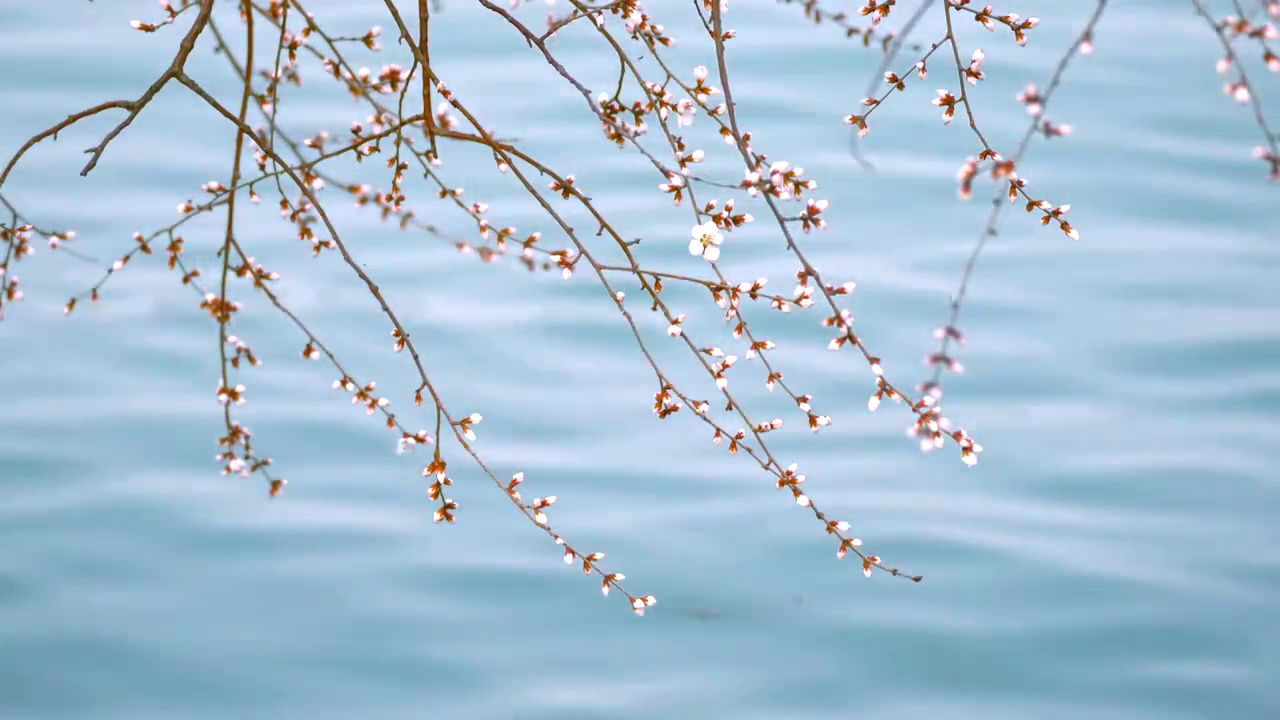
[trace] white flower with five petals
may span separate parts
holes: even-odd
[[[692,239],[689,245],[689,250],[692,255],[700,256],[709,262],[715,262],[720,256],[720,245],[723,241],[724,237],[713,221],[692,227]]]

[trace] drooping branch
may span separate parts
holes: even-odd
[[[952,344],[964,343],[964,336],[958,325],[959,317],[980,256],[984,250],[989,239],[995,235],[998,221],[1005,207],[1009,205],[1007,191],[1002,188],[991,201],[991,208],[974,247],[967,260],[956,291],[952,297],[948,319],[944,325],[934,333],[940,344],[927,360],[933,369],[932,377],[921,384],[921,391],[939,399],[942,394],[941,380],[945,370],[958,371],[963,367],[951,356]],[[1110,0],[1098,0],[1084,28],[1060,58],[1045,89],[1041,92],[1030,85],[1022,97],[1032,117],[1012,154],[993,165],[993,178],[1007,177],[1021,162],[1032,139],[1038,132],[1050,137],[1057,127],[1057,134],[1063,134],[1062,126],[1054,126],[1041,115],[1058,88],[1070,63],[1078,54],[1091,52],[1093,34]],[[971,157],[962,174],[961,198],[967,198],[970,193],[968,183],[976,172],[977,162]],[[932,443],[922,440],[923,446],[931,447]]]
[[[952,430],[929,389],[914,398],[893,385],[841,302],[855,284],[827,280],[807,255],[806,234],[826,228],[828,200],[801,197],[818,187],[801,169],[757,150],[734,98],[745,86],[729,67],[731,38],[719,0],[694,0],[693,9],[712,61],[693,69],[692,77],[672,66],[672,35],[636,0],[593,4],[580,0],[536,30],[498,2],[479,2],[500,29],[523,41],[569,87],[578,118],[653,172],[660,199],[688,212],[692,233],[684,239],[702,271],[686,271],[646,257],[650,245],[616,222],[562,158],[552,162],[521,141],[498,135],[469,98],[447,83],[430,51],[433,9],[428,3],[381,3],[410,62],[370,71],[356,53],[378,51],[379,27],[362,34],[341,32],[299,0],[237,0],[248,44],[234,52],[204,2],[186,4],[159,24],[134,23],[150,33],[192,8],[199,12],[169,67],[138,100],[116,100],[88,109],[27,140],[0,175],[0,185],[28,149],[89,116],[120,108],[129,114],[90,152],[87,174],[112,142],[172,79],[180,83],[235,131],[229,181],[202,186],[209,195],[180,204],[181,218],[149,234],[140,233],[92,288],[70,300],[98,300],[98,289],[133,259],[164,243],[169,265],[201,298],[201,307],[217,320],[225,436],[219,440],[225,474],[262,473],[274,496],[282,487],[231,412],[244,399],[238,373],[256,362],[245,339],[232,334],[240,309],[236,281],[247,280],[299,333],[303,359],[327,360],[339,376],[333,385],[397,435],[399,449],[433,445],[425,471],[437,522],[457,520],[458,504],[449,498],[451,438],[520,513],[564,549],[564,558],[626,597],[637,614],[653,604],[653,597],[624,591],[621,574],[604,570],[601,553],[579,551],[551,528],[547,514],[554,498],[521,498],[522,472],[502,481],[477,450],[475,429],[480,414],[450,412],[420,350],[430,348],[430,336],[412,335],[338,227],[334,196],[377,212],[390,228],[437,237],[488,262],[513,252],[528,267],[555,270],[566,280],[585,277],[622,317],[654,379],[653,414],[659,419],[690,417],[713,445],[756,466],[835,537],[837,556],[855,555],[868,575],[878,571],[917,579],[865,552],[847,522],[830,519],[807,492],[797,463],[783,464],[773,432],[784,432],[784,418],[760,415],[741,389],[744,379],[757,379],[813,433],[840,421],[816,409],[796,378],[784,378],[782,356],[760,329],[758,314],[818,309],[831,351],[857,349],[854,363],[870,367],[875,383],[870,408],[886,397],[903,402],[932,443],[955,442],[965,463],[974,463],[981,448],[961,429]],[[250,203],[275,191],[282,215],[315,255],[334,255],[372,297],[397,353],[407,348],[416,384],[414,399],[434,421],[434,434],[410,429],[383,396],[279,298],[278,274],[261,267],[236,232]],[[1036,22],[951,0],[944,1],[947,33],[927,48],[906,42],[913,27],[935,4],[922,0],[904,25],[885,33],[895,2],[868,2],[855,14],[828,13],[815,0],[802,2],[806,17],[883,39],[885,91],[868,91],[865,114],[848,116],[861,137],[878,108],[903,93],[912,73],[924,80],[926,62],[954,64],[958,97],[943,89],[935,101],[949,121],[961,104],[978,145],[1011,198],[1071,235],[1060,208],[1030,197],[1014,170],[1032,134],[1049,131],[1046,121],[1034,123],[1013,155],[1004,157],[988,143],[965,88],[984,78],[980,52],[963,62],[958,17],[1009,32],[1021,44]],[[484,201],[464,194],[446,161],[459,146],[482,149],[540,212],[560,247],[548,245],[541,232],[504,225]],[[307,138],[284,130],[287,86],[302,84],[300,65],[313,63],[362,109],[341,140],[321,131]],[[747,204],[760,203],[797,283],[793,294],[766,292],[768,277],[734,283],[729,263],[739,249],[733,231],[754,221]],[[184,225],[193,218],[226,211],[217,279],[205,289],[198,266],[184,255]],[[185,58],[202,34],[211,38],[237,78],[238,102],[217,97],[185,72]],[[572,25],[591,38],[608,74],[602,92],[574,74],[551,38]],[[689,126],[696,122],[723,138],[743,173],[740,180],[699,171],[713,150],[698,148]],[[35,227],[2,197],[10,212],[1,271],[29,253],[33,236],[63,242]],[[693,319],[699,306],[664,291],[664,285],[696,289],[707,317],[723,321],[731,338],[723,350]],[[903,48],[918,48],[917,60],[900,75],[886,71]],[[256,62],[254,23],[269,25],[267,60]],[[985,233],[963,278],[957,298],[964,298]],[[672,362],[686,362],[699,377],[688,384]],[[0,296],[22,297],[11,271]],[[414,202],[425,194],[441,200],[438,212]],[[363,177],[384,159],[386,170],[376,183]],[[1066,65],[1063,61],[1039,102],[1047,101]],[[669,362],[658,343],[674,343],[679,357]],[[357,169],[336,169],[338,157],[355,159]],[[446,231],[449,216],[459,218],[466,231]],[[417,23],[404,20],[416,8]]]

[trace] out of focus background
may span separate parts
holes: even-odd
[[[458,524],[434,527],[418,455],[397,456],[392,435],[329,387],[335,373],[298,357],[303,341],[241,284],[244,318],[234,327],[265,363],[241,375],[250,400],[241,417],[290,486],[272,502],[260,481],[218,475],[217,329],[159,257],[138,258],[104,287],[101,302],[64,318],[61,306],[143,233],[177,220],[174,207],[230,173],[228,126],[175,83],[113,144],[90,177],[78,177],[83,154],[117,118],[89,122],[32,151],[2,192],[40,225],[75,229],[82,260],[44,248],[15,267],[27,299],[8,306],[0,331],[0,716],[7,718],[836,718],[1263,718],[1280,716],[1280,521],[1273,451],[1280,437],[1279,190],[1250,152],[1260,139],[1249,112],[1222,94],[1217,40],[1187,2],[1113,2],[1096,33],[1094,54],[1077,59],[1047,116],[1074,128],[1071,137],[1035,141],[1021,170],[1037,194],[1071,206],[1077,242],[1013,208],[983,258],[961,323],[970,340],[942,403],[986,448],[976,469],[963,467],[953,447],[925,456],[904,433],[910,414],[889,403],[870,415],[871,373],[849,353],[829,353],[818,317],[754,310],[789,382],[835,423],[814,438],[783,399],[747,390],[759,419],[785,418],[774,450],[801,463],[813,497],[890,563],[927,577],[919,586],[837,561],[830,537],[748,460],[730,458],[684,413],[660,422],[650,412],[655,383],[624,323],[589,275],[530,274],[510,258],[487,266],[424,233],[401,233],[336,197],[344,237],[408,324],[453,412],[484,414],[478,448],[500,476],[526,472],[529,496],[557,494],[556,529],[660,602],[642,620],[574,568],[454,451]],[[733,2],[726,16],[739,114],[757,149],[805,168],[831,203],[828,230],[801,238],[811,259],[834,280],[854,279],[856,327],[896,382],[913,387],[986,214],[989,181],[966,203],[955,199],[955,170],[979,148],[962,121],[944,128],[930,98],[957,83],[945,62],[876,114],[864,146],[875,173],[856,164],[842,117],[856,109],[881,56],[780,2]],[[686,249],[691,214],[657,195],[652,168],[603,140],[581,100],[499,20],[473,3],[446,1],[433,20],[436,69],[487,124],[580,183],[655,269],[706,272]],[[153,20],[154,3],[56,2],[0,7],[0,156],[71,112],[108,99],[136,97],[166,65],[189,17],[153,36],[130,30],[130,19]],[[334,255],[313,260],[265,193],[262,207],[242,210],[239,238],[282,277],[281,294],[362,378],[377,380],[410,426],[431,427],[409,404],[414,379],[373,302]],[[998,149],[1013,145],[1029,118],[1013,97],[1030,81],[1042,86],[1095,5],[1007,1],[996,9],[1043,17],[1027,46],[966,26],[962,42],[985,50],[987,79],[972,91],[986,135]],[[502,223],[566,244],[537,208],[481,155],[445,149],[443,172]],[[343,132],[366,113],[308,61],[304,86],[281,101],[281,122],[298,136]],[[776,235],[760,224],[727,240],[723,265],[734,281],[765,275],[787,293],[795,267]],[[653,3],[683,71],[715,61],[689,3]],[[595,92],[617,80],[591,33],[573,30],[551,44]],[[387,21],[381,3],[311,8],[326,25],[355,36]],[[236,79],[206,39],[190,58],[189,72],[223,97],[236,97]],[[411,175],[406,191],[422,218],[465,239],[468,224]],[[733,346],[703,293],[671,296],[706,343]],[[208,271],[221,238],[220,214],[187,232],[190,257]],[[736,183],[741,167],[700,117],[709,170]],[[1280,81],[1253,63],[1256,88],[1280,121]],[[742,360],[734,382],[760,390],[764,371]],[[645,332],[665,349],[664,323],[636,307]],[[229,2],[216,17],[234,39],[243,34]],[[387,36],[376,63],[409,61]],[[516,12],[535,27],[549,9],[536,2]],[[922,43],[939,39],[937,16],[916,33]]]

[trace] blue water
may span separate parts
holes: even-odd
[[[588,275],[529,274],[509,259],[487,266],[422,233],[401,234],[335,199],[345,239],[407,323],[453,413],[483,413],[478,449],[500,477],[525,471],[530,495],[557,494],[556,529],[660,602],[642,620],[560,559],[560,552],[452,449],[460,522],[436,527],[420,473],[425,454],[396,455],[393,437],[329,386],[335,372],[297,358],[304,340],[243,285],[246,312],[236,328],[265,362],[242,376],[251,398],[239,416],[290,483],[283,498],[268,502],[261,482],[217,474],[216,329],[159,257],[137,259],[104,287],[102,301],[63,319],[60,306],[131,244],[130,235],[175,221],[174,207],[229,171],[227,126],[177,86],[167,88],[85,179],[75,173],[111,119],[92,120],[35,149],[2,191],[40,224],[74,228],[87,262],[43,248],[16,268],[26,294],[0,326],[0,717],[8,718],[1259,718],[1280,717],[1280,492],[1271,455],[1280,442],[1279,191],[1249,152],[1259,139],[1248,112],[1221,95],[1216,42],[1184,3],[1114,2],[1096,36],[1096,53],[1077,62],[1048,114],[1076,128],[1071,138],[1035,143],[1022,170],[1036,192],[1071,206],[1078,243],[1014,210],[984,256],[964,314],[966,374],[949,380],[945,408],[986,446],[977,469],[964,468],[953,450],[923,456],[902,433],[910,415],[891,404],[867,414],[872,375],[851,353],[829,353],[817,318],[751,309],[789,381],[835,423],[815,439],[747,360],[733,372],[756,419],[786,418],[772,446],[785,462],[800,461],[814,498],[889,562],[927,577],[919,586],[835,561],[832,541],[749,461],[729,458],[685,412],[661,423],[649,413],[655,384],[624,322]],[[781,4],[735,2],[728,16],[738,109],[759,150],[803,166],[831,202],[829,231],[802,238],[808,254],[834,280],[855,279],[857,327],[896,383],[914,385],[985,214],[986,184],[969,204],[955,201],[953,174],[975,143],[960,121],[944,128],[929,100],[934,87],[955,87],[943,64],[877,115],[866,149],[879,171],[869,176],[850,156],[842,116],[854,108],[879,58]],[[449,2],[434,20],[437,70],[484,121],[584,186],[651,267],[702,272],[685,250],[690,214],[657,198],[652,169],[603,141],[579,98],[499,22],[471,3]],[[134,97],[161,71],[184,23],[148,37],[127,28],[154,4],[72,3],[0,8],[2,153],[68,113],[104,99]],[[375,305],[335,255],[312,260],[264,195],[263,207],[243,210],[239,239],[282,277],[280,293],[362,379],[375,379],[411,427],[429,428],[433,418],[409,405],[414,378]],[[1042,84],[1093,6],[1006,2],[1003,9],[1045,18],[1026,49],[975,28],[964,35],[989,57],[975,104],[996,147],[1014,143],[1027,117],[1011,98],[1027,81]],[[559,248],[551,222],[481,154],[449,146],[444,172],[499,223],[542,232]],[[338,97],[312,62],[281,112],[294,135],[341,133],[368,112]],[[764,223],[731,236],[723,265],[734,281],[766,274],[785,293],[795,265]],[[712,61],[683,3],[660,3],[655,15],[681,43],[670,55],[679,68]],[[617,77],[582,31],[552,45],[594,91]],[[671,286],[669,299],[705,343],[734,346],[703,295]],[[674,374],[713,392],[663,334],[665,323],[636,306],[636,317]],[[234,98],[235,78],[204,42],[188,67],[210,90]],[[386,21],[375,4],[314,11],[354,35]],[[189,256],[209,271],[224,219],[212,216],[189,230]],[[421,216],[463,237],[467,221],[409,181]],[[718,138],[704,138],[712,172],[735,182],[741,172]],[[1253,70],[1269,108],[1280,118],[1277,76]],[[217,17],[232,38],[242,34],[225,4]],[[392,44],[369,65],[408,57]],[[519,12],[533,24],[545,10],[536,2]]]

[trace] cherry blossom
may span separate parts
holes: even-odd
[[[709,222],[693,226],[691,233],[693,238],[688,245],[690,254],[701,257],[709,262],[715,262],[720,256],[720,246],[724,240],[724,236],[713,222]]]

